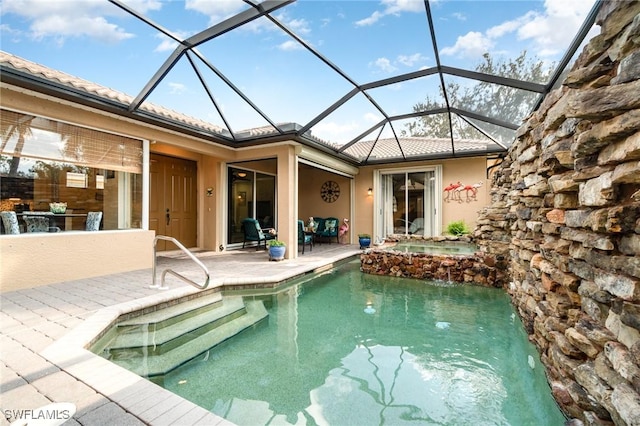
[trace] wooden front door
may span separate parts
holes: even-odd
[[[197,202],[196,183],[197,167],[196,162],[157,154],[151,154],[150,175],[150,198],[149,227],[156,232],[156,235],[163,235],[175,238],[188,248],[195,247],[197,243]],[[177,248],[173,243],[160,240],[157,244],[158,250],[173,250]]]

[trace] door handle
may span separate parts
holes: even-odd
[[[168,207],[166,210],[166,225],[170,225],[170,210]]]

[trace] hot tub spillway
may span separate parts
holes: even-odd
[[[255,325],[267,317],[268,313],[261,300],[244,300],[239,296],[226,296],[222,298],[219,293],[195,299],[165,308],[118,323],[115,332],[115,337],[100,350],[100,355],[143,377],[151,377],[164,375],[176,368],[244,330]]]

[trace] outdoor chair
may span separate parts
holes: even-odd
[[[305,245],[309,245],[311,251],[313,247],[313,234],[305,232],[304,227],[304,221],[298,219],[298,244],[302,246],[302,255],[305,251]]]
[[[0,214],[4,228],[4,232],[7,234],[20,234],[20,230],[18,221],[16,213],[13,211],[2,211]]]
[[[261,243],[264,242],[264,249],[268,248],[267,247],[266,242],[277,238],[277,234],[264,233],[262,229],[258,220],[251,218],[246,218],[242,220],[241,227],[244,235],[243,242],[243,249],[245,246],[246,242],[251,241],[257,242],[257,246],[256,250],[259,250]]]
[[[61,232],[60,228],[56,226],[50,226],[50,220],[48,215],[37,215],[33,216],[22,216],[26,224],[26,229],[27,233],[42,232]]]
[[[329,242],[331,242],[331,238],[335,237],[338,244],[339,242],[339,238],[338,234],[339,228],[339,221],[336,217],[320,218],[314,218],[314,219],[318,224],[315,234],[316,238],[316,242],[319,239],[328,239]]]
[[[102,211],[99,211],[95,212],[88,212],[87,215],[86,223],[85,228],[86,231],[97,231],[100,229],[101,219],[102,221],[103,212]]]

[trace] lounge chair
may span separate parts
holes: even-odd
[[[264,249],[268,248],[267,247],[266,242],[269,240],[276,239],[278,235],[269,233],[264,233],[262,229],[258,220],[251,218],[246,218],[242,220],[241,227],[243,231],[244,235],[243,242],[243,249],[245,246],[246,242],[251,241],[257,242],[257,246],[256,250],[259,250],[262,241],[264,244]]]
[[[302,255],[305,251],[305,245],[308,244],[311,252],[313,245],[313,235],[305,232],[304,227],[304,221],[298,219],[298,244],[302,246]]]

